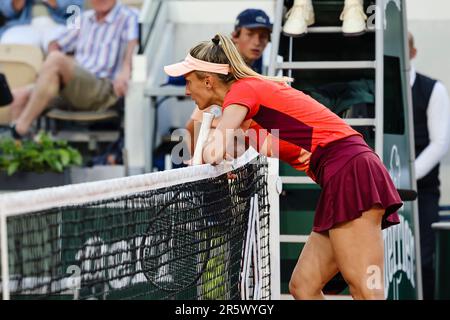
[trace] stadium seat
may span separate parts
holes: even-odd
[[[119,116],[117,112],[113,110],[108,110],[101,112],[91,112],[87,111],[83,112],[77,112],[58,109],[53,109],[46,114],[47,117],[52,119],[64,121],[72,121],[91,122],[107,120],[115,118]]]
[[[11,89],[27,85],[35,82],[38,72],[40,69],[44,60],[43,54],[40,48],[29,45],[18,45],[2,44],[0,47],[0,69],[5,75],[8,83]],[[0,109],[0,124],[8,124],[10,121],[10,116],[9,107]]]
[[[68,141],[88,144],[89,150],[93,151],[98,149],[98,142],[112,142],[117,140],[120,134],[122,123],[122,119],[121,110],[123,110],[124,99],[119,99],[117,103],[110,109],[103,111],[74,111],[59,109],[53,109],[48,111],[45,115],[45,129],[51,131],[54,136]]]
[[[44,60],[43,53],[39,47],[28,45],[16,45],[2,44],[0,47],[0,67],[2,71],[6,76],[9,84],[12,89],[19,87],[35,82],[38,73]]]

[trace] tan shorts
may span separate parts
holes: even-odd
[[[66,84],[60,92],[60,95],[52,100],[49,104],[49,108],[59,108],[68,110],[85,111],[103,111],[111,107],[117,102],[118,98],[115,94],[111,80],[104,78],[98,78],[93,74],[79,66],[75,64],[74,75],[68,84]]]

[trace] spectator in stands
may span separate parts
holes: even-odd
[[[5,25],[0,28],[0,43],[5,44],[28,44],[37,46],[46,51],[49,43],[65,31],[66,25],[70,28],[77,27],[76,24],[70,25],[80,15],[84,0],[2,0],[0,3],[0,11],[6,19]]]
[[[287,19],[283,27],[283,33],[289,36],[298,37],[307,33],[307,27],[315,23],[315,17],[312,0],[293,0],[293,4],[292,6],[286,15]],[[345,0],[343,9],[340,16],[340,20],[342,21],[342,31],[344,35],[353,36],[359,35],[365,32],[366,28],[366,23],[367,17],[364,11],[363,4],[363,0]]]
[[[411,64],[410,83],[412,87],[412,94],[416,159],[415,167],[418,191],[418,199],[422,273],[424,299],[433,299],[435,282],[435,268],[434,264],[435,246],[435,236],[431,227],[432,223],[439,221],[439,201],[440,195],[439,164],[449,149],[450,139],[450,105],[447,91],[442,83],[416,72],[415,68]],[[418,50],[415,48],[413,35],[409,33],[409,55],[411,60],[415,58]]]
[[[246,63],[255,71],[261,74],[266,73],[267,64],[266,59],[263,55],[269,42],[272,29],[272,25],[268,16],[263,10],[257,9],[246,9],[237,16],[234,26],[234,30],[231,35],[231,39],[240,53]],[[214,106],[202,111],[196,106],[191,116],[186,125],[186,127],[192,138],[197,133],[202,120],[203,111],[211,112],[215,114],[215,118],[212,124],[213,129],[217,125],[221,112],[219,107]],[[195,144],[195,139],[191,139],[190,148],[192,154]]]
[[[89,111],[104,110],[114,105],[118,99],[126,94],[128,81],[131,74],[131,64],[132,56],[137,44],[138,33],[137,12],[115,0],[91,0],[92,9],[83,13],[80,29],[69,29],[56,40],[49,44],[49,54],[39,74],[37,82],[33,87],[22,88],[14,91],[14,100],[11,106],[13,122],[11,129],[12,136],[18,139],[27,134],[34,120],[46,109],[50,107],[60,107],[83,111]],[[67,52],[75,52],[74,59],[66,55]]]

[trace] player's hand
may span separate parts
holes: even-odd
[[[237,175],[231,172],[228,172],[227,175],[227,179],[229,180],[233,180],[237,178]]]
[[[229,167],[233,169],[234,169],[234,161],[235,159],[227,153],[224,160],[225,166]],[[231,172],[227,172],[227,177],[229,180],[233,180],[237,178],[237,175]]]

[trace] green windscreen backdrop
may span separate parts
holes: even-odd
[[[415,182],[412,178],[411,148],[410,144],[412,125],[408,119],[412,110],[408,102],[408,94],[410,87],[406,60],[405,39],[407,35],[404,22],[406,9],[404,1],[398,1],[387,0],[385,5],[384,44],[384,139],[383,161],[398,189],[415,189]],[[416,223],[414,218],[416,207],[414,202],[405,202],[399,212],[401,223],[384,231],[385,259],[385,293],[389,299],[418,299],[417,252]]]

